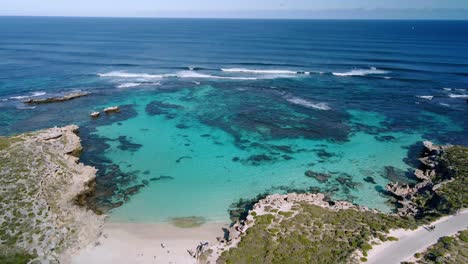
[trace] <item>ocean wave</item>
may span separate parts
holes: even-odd
[[[128,88],[135,87],[141,85],[141,83],[135,83],[131,82],[129,83],[124,83],[117,86],[117,88]]]
[[[310,101],[297,97],[290,97],[286,99],[289,102],[293,104],[300,105],[308,108],[312,108],[322,110],[330,110],[331,108],[325,103],[314,103]]]
[[[36,97],[41,96],[46,94],[46,92],[40,91],[36,92],[32,92],[32,94],[30,95],[24,95],[14,96],[10,97],[10,99],[17,100],[26,99],[24,98]]]
[[[33,92],[31,96],[34,97],[41,96],[46,94],[46,92],[40,91],[38,92]]]
[[[259,70],[243,68],[221,68],[221,71],[226,72],[243,73],[262,74],[284,74],[288,75],[303,74],[310,74],[310,72],[305,72],[286,70]]]
[[[354,69],[350,71],[346,72],[341,72],[343,73],[337,72],[332,72],[333,75],[338,76],[363,76],[373,74],[385,74],[390,72],[384,70],[380,70],[374,67],[369,68],[371,69]]]
[[[449,94],[448,96],[451,98],[468,98],[468,94]]]
[[[451,90],[459,91],[463,92],[467,90],[463,88],[442,88],[443,90],[448,91],[453,91]]]
[[[34,109],[37,107],[35,106],[17,106],[16,108],[20,110],[25,110]]]
[[[422,99],[431,100],[435,97],[433,96],[428,95],[424,96],[415,96]]]
[[[128,79],[152,79],[175,78],[181,78],[204,79],[216,79],[239,80],[256,80],[259,78],[251,77],[241,77],[219,76],[204,74],[190,70],[185,71],[181,71],[173,74],[172,73],[164,74],[157,74],[135,73],[129,73],[120,71],[116,71],[107,73],[101,73],[97,76],[104,77],[112,77]]]
[[[103,73],[99,73],[98,76],[103,77],[108,77],[127,78],[140,78],[144,79],[163,78],[164,76],[165,75],[156,74],[136,73],[130,73],[119,71],[111,71],[113,72]]]
[[[222,76],[218,76],[206,74],[199,73],[194,71],[182,71],[175,74],[168,74],[167,77],[187,78],[202,79],[218,79],[237,80],[256,80],[259,78],[251,77],[236,77]]]
[[[31,97],[26,95],[24,96],[14,96],[10,97],[10,99],[19,100]]]

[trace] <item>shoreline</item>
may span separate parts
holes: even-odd
[[[197,246],[202,242],[207,242],[213,246],[217,241],[217,237],[223,234],[223,229],[228,227],[230,223],[218,222],[208,222],[198,227],[186,228],[180,228],[168,223],[136,223],[106,222],[101,235],[97,242],[82,249],[72,256],[71,263],[76,264],[99,263],[105,264],[148,263],[197,263],[197,260],[189,254],[188,250],[195,252]]]

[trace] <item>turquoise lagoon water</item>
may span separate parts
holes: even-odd
[[[265,140],[260,143],[264,145],[290,146],[294,149],[306,149],[306,151],[291,154],[291,160],[268,161],[256,166],[232,160],[236,157],[244,159],[252,155],[264,154],[265,150],[260,147],[240,149],[231,135],[219,129],[207,126],[197,121],[195,116],[199,114],[201,108],[209,107],[210,102],[206,92],[215,92],[216,88],[204,86],[153,96],[134,97],[131,101],[122,101],[121,105],[138,101],[137,117],[112,125],[99,127],[96,133],[100,136],[108,138],[128,137],[133,143],[142,144],[142,148],[134,152],[119,149],[116,143],[106,151],[106,157],[119,164],[124,171],[151,171],[147,175],[139,176],[140,180],[148,180],[151,184],[120,207],[113,210],[112,218],[117,221],[164,221],[172,217],[203,216],[212,221],[227,221],[227,209],[240,198],[253,198],[260,193],[285,192],[285,186],[289,189],[306,189],[310,187],[341,186],[336,180],[341,172],[350,174],[357,186],[348,193],[342,190],[333,194],[335,199],[350,199],[356,203],[386,211],[390,209],[384,202],[389,198],[380,194],[375,184],[367,183],[362,179],[372,174],[379,186],[383,186],[389,181],[383,177],[384,167],[390,165],[405,171],[410,167],[402,161],[407,155],[403,148],[423,139],[421,134],[385,133],[396,138],[390,142],[378,141],[374,135],[361,132],[354,133],[346,143],[336,143],[318,140],[295,139]],[[150,116],[145,111],[145,106],[154,100],[180,105],[185,107],[176,118],[169,120],[161,116]],[[379,128],[386,118],[373,112],[351,111],[350,124],[361,124]],[[309,169],[317,172],[332,173],[336,176],[329,179],[328,183],[322,184],[312,178],[305,177],[304,172]],[[334,156],[324,160],[315,153],[317,149],[324,149]],[[150,178],[168,176],[175,179],[151,182]],[[187,103],[181,99],[190,94],[198,99],[190,98],[196,103]],[[189,127],[181,129],[176,126],[182,122]],[[253,143],[256,135],[246,135]]]
[[[385,211],[393,210],[383,189],[389,181],[411,182],[422,140],[468,145],[468,109],[468,21],[362,21],[133,19],[0,17],[0,135],[8,135],[55,126],[79,124],[84,151],[80,161],[98,167],[96,194],[90,200],[90,205],[107,211],[112,221],[129,222],[162,222],[174,217],[203,216],[209,221],[229,221],[229,210],[241,206],[240,199],[254,199],[258,194],[298,191],[321,191],[335,199],[342,199]],[[58,104],[28,105],[21,102],[25,99],[61,95],[77,90],[89,92],[89,96]],[[114,105],[122,106],[121,113],[90,119],[89,113]],[[305,175],[312,176],[321,173],[330,177],[325,182]]]

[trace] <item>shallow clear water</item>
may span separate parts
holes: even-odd
[[[97,195],[92,202],[110,210],[111,219],[118,221],[164,221],[172,217],[201,216],[213,221],[229,219],[228,209],[241,199],[250,199],[262,193],[314,190],[318,188],[332,197],[387,211],[391,209],[382,190],[390,180],[411,181],[409,174],[421,140],[467,145],[468,49],[468,22],[450,21],[311,21],[131,19],[61,18],[4,18],[0,20],[0,134],[6,135],[58,125],[78,124],[85,149],[81,160],[99,168]],[[64,103],[30,106],[21,103],[26,98],[38,98],[65,93],[76,90],[90,91],[92,95]],[[91,120],[88,113],[113,105],[122,105],[122,113]],[[323,172],[329,179],[322,180],[305,176]]]

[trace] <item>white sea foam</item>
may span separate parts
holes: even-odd
[[[15,108],[22,110],[34,109],[37,107],[35,106],[19,106]]]
[[[392,79],[392,77],[386,76],[382,77],[385,79]]]
[[[445,103],[438,103],[443,106],[450,107],[450,105]]]
[[[452,98],[468,98],[468,94],[449,94],[449,97]]]
[[[10,99],[20,100],[23,99],[30,97],[31,96],[12,96],[14,97],[10,97]]]
[[[41,96],[46,94],[46,92],[40,91],[38,92],[33,92],[32,96],[34,97]]]
[[[346,72],[341,72],[343,73],[337,72],[333,72],[332,74],[336,76],[362,76],[374,74],[384,74],[388,73],[388,71],[382,70],[380,70],[374,67],[369,68],[371,69],[354,69],[350,71]]]
[[[203,74],[195,71],[188,70],[186,71],[181,71],[174,74],[170,73],[166,74],[156,74],[134,73],[130,73],[119,71],[98,74],[98,76],[103,77],[111,77],[131,79],[152,79],[173,78],[186,78],[209,79],[218,79],[241,80],[256,80],[259,78],[251,77],[238,77],[220,76],[216,76],[207,74]]]
[[[117,86],[117,88],[128,88],[135,87],[140,85],[140,83],[137,83],[131,82],[129,83],[124,83]]]
[[[103,73],[99,73],[98,76],[103,77],[107,77],[126,78],[135,78],[148,79],[161,78],[165,77],[165,75],[157,74],[136,73],[130,73],[119,71],[111,71],[113,72]]]
[[[463,88],[442,88],[443,90],[450,91],[454,90],[457,91],[462,91],[463,92],[467,90]]]
[[[241,68],[222,68],[221,71],[226,72],[244,73],[261,74],[291,74],[289,75],[298,74],[310,74],[310,72],[300,72],[288,70],[260,70]]]
[[[432,100],[434,97],[435,96],[426,95],[424,96],[418,96],[416,97],[428,100]]]
[[[330,110],[331,108],[325,103],[314,103],[310,101],[297,97],[291,97],[287,98],[287,101],[294,104],[303,106],[309,108],[313,108],[321,110]]]

